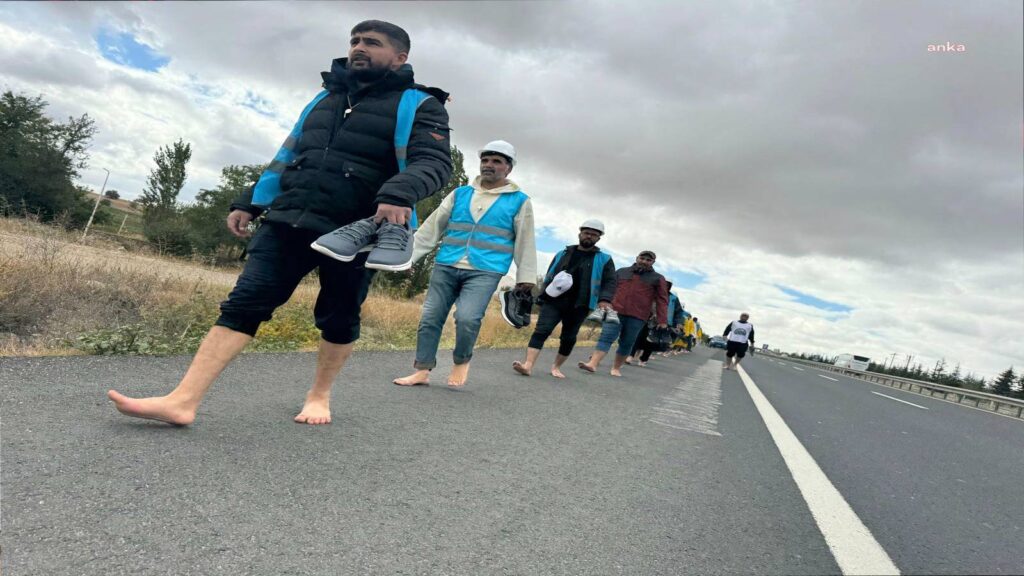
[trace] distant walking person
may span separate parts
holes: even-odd
[[[614,263],[610,255],[601,251],[596,245],[604,233],[604,224],[598,220],[591,219],[584,222],[579,229],[579,244],[565,248],[553,257],[544,282],[544,290],[540,296],[541,310],[535,330],[529,342],[525,362],[513,361],[513,370],[529,377],[545,343],[560,322],[561,328],[559,348],[550,372],[554,378],[566,378],[560,369],[575,346],[580,328],[593,309],[611,310],[616,284]]]
[[[727,370],[731,370],[738,365],[748,350],[748,341],[751,347],[754,343],[754,327],[749,322],[749,313],[742,313],[738,321],[734,321],[728,324],[722,335],[727,339],[726,358],[727,358],[723,368]]]

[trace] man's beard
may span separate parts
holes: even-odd
[[[633,267],[635,271],[640,272],[645,272],[650,270],[654,267],[646,264],[635,263]]]
[[[369,67],[357,69],[349,69],[349,73],[356,81],[364,83],[370,83],[378,81],[386,75],[389,70],[387,66],[377,67],[371,65]]]
[[[589,249],[593,247],[596,243],[595,242],[588,239],[580,239],[579,244],[580,247]]]

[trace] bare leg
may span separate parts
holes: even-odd
[[[541,352],[541,349],[532,348],[528,348],[525,361],[521,363],[517,361],[513,362],[513,368],[516,372],[529,377],[532,373],[532,369]]]
[[[332,421],[329,408],[331,391],[334,381],[353,351],[354,343],[344,344],[334,344],[321,339],[318,357],[317,369],[314,383],[307,395],[302,411],[294,418],[295,422],[313,425],[328,424]]]
[[[616,354],[610,374],[616,377],[621,377],[621,368],[625,361],[627,357],[620,355]]]
[[[406,377],[394,379],[393,383],[397,385],[408,386],[424,385],[429,384],[429,378],[430,370],[424,369],[418,369],[412,374]]]
[[[595,372],[598,366],[607,353],[598,350],[593,352],[588,362],[579,362],[578,367],[583,370],[590,372]]]
[[[448,378],[447,385],[451,387],[460,387],[464,386],[468,378],[470,364],[468,362],[463,364],[454,364]]]
[[[178,425],[187,425],[193,422],[198,408],[203,398],[215,380],[223,370],[244,348],[252,339],[250,335],[219,326],[214,326],[210,330],[200,346],[189,368],[178,386],[166,396],[136,399],[125,396],[113,390],[108,390],[108,398],[115,403],[116,409],[126,415],[141,418],[157,420]]]
[[[551,375],[556,378],[563,379],[565,378],[565,374],[561,372],[561,367],[569,357],[558,354],[560,355],[556,355],[555,360],[551,369]]]

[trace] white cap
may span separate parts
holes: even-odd
[[[585,228],[596,230],[604,234],[605,230],[604,225],[600,220],[594,219],[587,219],[580,227],[581,230]]]
[[[488,143],[485,147],[480,150],[480,154],[481,158],[485,153],[491,152],[503,155],[509,158],[513,166],[516,164],[516,152],[514,147],[508,142],[501,140],[496,140]]]
[[[545,289],[545,293],[552,298],[560,296],[569,290],[573,284],[573,279],[571,274],[563,270],[554,276],[549,284]]]

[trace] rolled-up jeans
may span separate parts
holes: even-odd
[[[638,335],[645,324],[647,320],[619,314],[619,323],[603,322],[602,331],[596,347],[597,350],[607,353],[617,338],[619,342],[616,354],[622,356],[628,356],[631,352]]]
[[[437,363],[436,356],[443,328],[452,307],[455,306],[456,339],[453,358],[455,364],[464,364],[470,362],[485,312],[502,276],[494,272],[461,269],[436,263],[433,270],[417,333],[417,347],[414,365],[415,369],[433,369]]]

